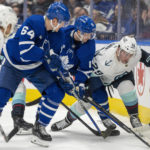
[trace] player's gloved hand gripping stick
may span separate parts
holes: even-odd
[[[99,134],[103,136],[105,139],[106,137],[111,135],[112,131],[111,129],[106,129],[105,131],[101,131],[96,123],[92,117],[82,103],[82,101],[78,95],[77,95],[74,83],[68,71],[67,70],[68,76],[69,77],[65,77],[61,71],[59,71],[60,77],[65,81],[72,84],[73,85],[72,94],[79,102],[82,108],[88,116],[94,125],[97,130],[98,130]]]

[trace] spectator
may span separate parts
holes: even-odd
[[[100,12],[104,18],[105,18],[109,21],[114,14],[114,10],[117,3],[117,1],[115,0],[110,0],[112,1],[108,0],[94,0],[94,4],[93,8],[99,11],[100,11]]]
[[[73,16],[73,12],[74,8],[78,7],[82,7],[83,5],[81,1],[82,0],[63,0],[63,3],[68,7],[71,14],[71,16]]]
[[[133,34],[135,35],[136,33],[136,21],[137,17],[136,8],[132,8],[131,13],[128,18],[124,17],[125,16],[123,12],[123,8],[121,5],[121,36]],[[114,16],[111,18],[110,22],[112,25],[112,31],[115,33],[117,33],[118,25],[118,5],[116,5],[115,8],[114,12]]]
[[[147,18],[146,25],[150,25],[150,6],[148,7]]]
[[[32,13],[35,14],[40,15],[44,15],[46,13],[40,8],[35,8]]]
[[[89,14],[90,12],[90,0],[84,0],[83,6],[88,12]]]
[[[103,17],[100,13],[100,12],[94,9],[93,12],[93,19],[96,25],[96,31],[103,32],[107,32],[107,27],[109,23],[108,20]]]
[[[31,16],[32,14],[32,8],[29,4],[27,7],[27,17]]]
[[[14,3],[23,4],[24,0],[3,0],[6,1],[8,5],[10,5]]]
[[[0,4],[2,4],[7,5],[7,4],[6,0],[0,0]]]
[[[35,9],[39,8],[40,9],[44,11],[45,13],[48,8],[50,4],[54,2],[54,0],[36,0],[34,3],[32,9],[34,13]]]
[[[70,23],[70,24],[74,24],[74,23],[76,19],[77,18],[84,15],[88,16],[88,12],[85,8],[81,7],[75,7],[73,11],[73,15],[71,20]]]
[[[23,17],[21,9],[22,10],[23,10],[22,5],[21,5],[17,3],[12,3],[10,6],[12,7],[16,14],[18,18],[18,24],[22,24],[23,22]]]

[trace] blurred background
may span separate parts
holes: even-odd
[[[84,15],[88,15],[92,17],[96,24],[96,39],[99,40],[120,40],[121,37],[125,35],[133,35],[135,36],[137,40],[148,41],[150,40],[150,0],[0,0],[0,3],[3,4],[8,5],[12,7],[16,13],[18,17],[18,24],[22,24],[24,20],[28,17],[33,14],[37,14],[44,15],[47,9],[50,4],[56,1],[60,1],[67,5],[67,6],[70,10],[71,16],[70,24],[73,24],[75,19],[79,16]]]

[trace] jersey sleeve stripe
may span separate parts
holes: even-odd
[[[23,41],[18,43],[20,44],[18,45],[30,44],[36,44],[32,41]]]
[[[30,62],[32,60],[26,60],[20,57],[21,61],[24,62]]]
[[[28,49],[21,50],[20,55],[21,55],[31,50],[34,46],[35,45],[31,45]]]

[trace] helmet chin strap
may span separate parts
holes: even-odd
[[[58,32],[56,31],[60,24],[59,22],[57,25],[58,26],[54,26],[52,22],[52,20],[50,20],[50,23],[52,27],[52,32]]]
[[[117,54],[118,61],[120,61],[120,54],[121,50],[119,48],[119,52]]]
[[[12,25],[9,33],[7,35],[6,32],[7,28],[4,29],[4,37],[7,38],[13,33],[13,29],[14,29],[13,25]],[[8,27],[8,26],[7,25],[7,27]]]
[[[11,34],[6,34],[6,28],[4,31],[4,37],[7,38],[9,38],[7,37]]]

